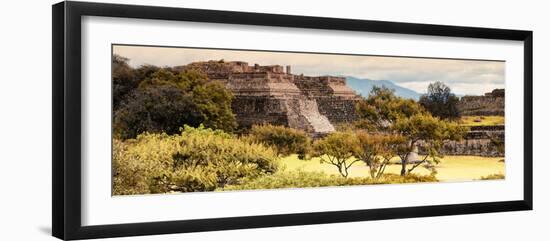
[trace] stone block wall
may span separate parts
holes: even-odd
[[[356,99],[351,99],[340,97],[334,97],[330,98],[317,98],[319,108],[319,112],[327,117],[331,122],[335,123],[350,122],[354,121],[358,118],[355,113],[355,105],[358,100]]]
[[[355,104],[359,97],[353,90],[346,85],[345,78],[330,76],[313,76],[295,75],[290,72],[291,68],[287,65],[286,70],[280,65],[261,66],[257,64],[251,65],[241,61],[204,61],[192,63],[185,66],[173,67],[177,70],[195,69],[205,73],[212,80],[221,81],[234,94],[235,98],[232,104],[232,108],[240,127],[247,128],[255,124],[267,123],[277,125],[282,125],[304,130],[313,134],[317,135],[334,131],[333,122],[349,122],[355,120]]]
[[[359,99],[358,95],[347,85],[344,77],[323,76],[313,77],[297,75],[294,82],[306,97],[317,100],[319,112],[327,117],[332,123],[351,122],[356,120],[355,105]]]
[[[498,144],[504,145],[505,141],[505,137],[504,126],[500,125],[494,126],[480,126],[472,127],[462,141],[445,141],[440,151],[441,154],[446,155],[471,155],[493,157],[503,157],[505,154],[504,148]],[[418,142],[419,152],[423,154],[427,152],[423,142]]]
[[[243,128],[249,128],[254,124],[268,124],[288,126],[287,104],[285,99],[270,98],[269,96],[252,96],[248,97],[240,96],[233,100],[232,104],[232,108],[239,126]]]
[[[496,89],[491,92],[487,93],[482,96],[465,96],[461,98],[457,106],[462,116],[474,116],[478,115],[483,116],[494,115],[498,115],[503,116],[504,114],[505,98],[503,89]]]

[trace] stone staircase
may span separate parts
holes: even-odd
[[[319,111],[317,103],[314,99],[306,99],[299,102],[299,115],[303,117],[308,123],[312,130],[315,135],[326,134],[335,131],[334,127],[326,116],[322,115]]]

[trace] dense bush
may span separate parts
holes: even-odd
[[[249,132],[249,137],[251,140],[271,146],[281,155],[286,156],[293,154],[298,154],[301,159],[304,159],[310,148],[311,139],[304,131],[282,126],[276,126],[267,124],[265,125],[254,125]]]
[[[364,178],[345,178],[333,175],[328,175],[322,172],[311,172],[298,171],[294,172],[281,172],[271,175],[267,175],[256,179],[245,181],[244,184],[227,186],[224,190],[240,190],[263,189],[286,188],[320,187],[329,186],[359,185],[363,183]]]
[[[145,66],[135,71],[135,76],[142,76],[146,79],[140,81],[138,87],[123,97],[113,97],[121,100],[114,112],[114,132],[117,137],[122,139],[135,138],[139,133],[146,132],[176,134],[180,126],[187,125],[198,127],[200,123],[209,128],[218,129],[230,132],[237,128],[236,120],[231,108],[233,96],[231,92],[225,88],[223,84],[217,81],[209,81],[205,74],[192,70],[174,72],[168,69],[159,69]]]
[[[141,82],[147,79],[150,79],[152,74],[160,70],[160,68],[155,66],[149,65],[143,65],[137,68],[132,68],[128,63],[130,59],[114,54],[112,60],[112,81],[113,111],[116,111],[119,107],[120,103],[127,98],[128,94],[132,93],[136,89],[137,89]]]
[[[113,102],[113,108],[118,110],[118,107],[121,102],[126,96],[129,93],[138,86],[139,83],[136,80],[134,69],[128,65],[129,59],[123,57],[118,55],[113,55],[112,62],[112,80]]]
[[[373,179],[371,183],[368,184],[394,184],[411,183],[432,182],[438,182],[438,179],[434,176],[436,175],[421,175],[409,173],[409,174],[405,176],[401,176],[396,174],[384,174],[381,178],[374,180]]]
[[[122,139],[133,138],[144,132],[175,134],[179,132],[179,128],[184,125],[197,126],[201,124],[203,119],[198,109],[191,96],[187,95],[177,88],[173,86],[166,85],[141,89],[133,92],[121,103],[119,109],[115,112],[113,125],[115,136]]]
[[[114,179],[113,190],[114,195],[127,194],[137,194],[175,192],[211,191],[229,184],[239,184],[243,178],[254,178],[262,175],[274,173],[277,169],[277,158],[273,150],[262,145],[245,142],[221,131],[201,128],[184,127],[180,135],[152,134],[147,133],[140,135],[136,138],[125,141],[113,140],[113,175]]]
[[[375,184],[392,184],[407,183],[430,182],[437,182],[438,180],[433,176],[423,176],[411,174],[405,177],[393,174],[386,174],[377,179],[365,178],[346,178],[339,176],[326,174],[322,172],[314,172],[297,171],[293,172],[279,172],[272,175],[267,175],[251,180],[245,180],[243,184],[237,185],[230,185],[220,190],[241,190],[264,189],[289,188],[321,187],[336,186],[366,185]]]

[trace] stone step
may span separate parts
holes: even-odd
[[[315,134],[322,133],[329,133],[335,131],[334,127],[326,116],[322,115],[319,111],[317,103],[314,99],[306,99],[299,102],[300,115],[304,117],[307,121],[313,130]]]

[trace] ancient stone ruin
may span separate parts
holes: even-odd
[[[504,125],[496,125],[492,126],[474,126],[470,127],[470,131],[464,137],[462,141],[445,141],[439,152],[444,155],[470,155],[494,157],[503,157],[505,154],[505,150],[504,146],[505,142],[505,129]],[[428,153],[424,143],[421,140],[418,144],[421,153],[423,154]]]
[[[355,120],[355,103],[359,100],[359,96],[350,88],[346,84],[345,77],[325,76],[313,76],[296,75],[291,73],[291,67],[278,65],[263,66],[256,64],[252,66],[245,62],[237,61],[226,62],[222,61],[207,61],[203,62],[196,62],[183,66],[175,67],[175,69],[198,69],[207,74],[209,79],[220,81],[236,96],[231,106],[240,127],[249,127],[254,124],[268,123],[278,125],[282,125],[304,130],[315,135],[322,135],[334,131],[334,124],[342,122],[349,122]]]
[[[478,115],[483,116],[493,115],[497,115],[504,116],[505,94],[504,89],[496,89],[491,92],[485,93],[485,95],[479,96],[465,96],[461,98],[457,106],[462,116],[474,116]]]
[[[282,125],[303,130],[315,136],[321,136],[334,131],[336,124],[353,122],[356,118],[355,105],[360,98],[355,91],[347,86],[345,77],[325,76],[306,76],[302,74],[298,75],[291,73],[291,67],[278,65],[262,66],[257,64],[253,65],[240,61],[201,61],[182,66],[174,67],[177,72],[185,69],[197,69],[205,73],[209,79],[222,82],[236,96],[231,105],[239,126],[247,128],[255,124],[267,124]],[[504,127],[473,127],[462,142],[450,141],[446,142],[441,150],[442,154],[464,155],[502,156],[505,151],[498,148],[498,143],[504,142]],[[504,115],[504,90],[497,89],[482,96],[466,96],[461,99],[459,108],[463,115]],[[421,143],[419,147],[421,153],[425,151]]]
[[[462,141],[449,141],[445,143],[442,149],[442,154],[469,155],[494,156],[504,156],[505,129],[504,125],[495,125],[493,126],[473,126],[469,132]],[[457,106],[462,116],[488,116],[493,115],[504,116],[505,110],[505,89],[495,89],[481,96],[465,96],[461,98]]]

